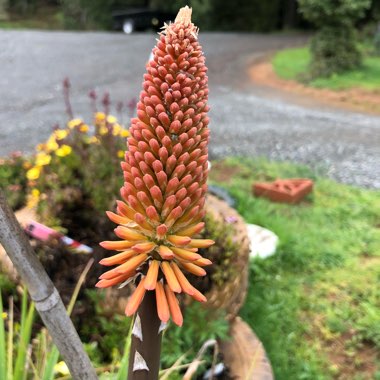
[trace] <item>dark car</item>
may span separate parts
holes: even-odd
[[[111,15],[114,21],[114,26],[113,24],[115,30],[122,30],[124,33],[129,34],[133,33],[135,31],[141,31],[149,29],[153,29],[157,31],[163,26],[165,22],[174,21],[176,15],[172,13],[168,12],[164,12],[157,10],[152,10],[144,8],[138,9],[132,9],[124,11],[115,12]]]

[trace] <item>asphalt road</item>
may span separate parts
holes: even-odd
[[[343,182],[366,187],[380,188],[380,117],[339,110],[315,104],[300,102],[294,98],[287,98],[268,89],[258,87],[250,83],[245,70],[249,63],[272,50],[302,43],[306,38],[302,36],[205,33],[199,36],[206,54],[210,83],[211,126],[212,134],[210,152],[212,158],[233,155],[264,156],[272,159],[289,160],[310,165],[317,171]],[[58,121],[62,126],[66,118],[62,96],[61,81],[67,75],[72,83],[72,99],[75,114],[90,120],[91,112],[87,92],[95,87],[100,93],[108,89],[114,101],[131,99],[139,94],[145,63],[155,42],[155,34],[140,34],[129,36],[112,33],[92,33],[17,31],[0,31],[0,157],[15,150],[31,152],[36,144],[44,140]]]

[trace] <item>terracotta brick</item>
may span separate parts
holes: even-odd
[[[255,183],[253,186],[253,192],[255,196],[260,197],[264,197],[274,202],[288,203],[292,204],[300,202],[304,197],[312,191],[313,187],[313,181],[309,179],[279,179],[273,182],[269,182]]]

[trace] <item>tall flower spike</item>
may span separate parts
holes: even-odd
[[[206,274],[203,267],[212,263],[197,253],[197,248],[209,247],[214,241],[191,238],[201,231],[204,225],[201,221],[205,214],[204,207],[208,169],[207,165],[209,132],[208,127],[208,79],[206,73],[205,58],[198,40],[198,30],[191,22],[191,9],[186,7],[181,9],[174,23],[165,26],[153,51],[153,58],[148,64],[137,108],[137,118],[132,118],[128,146],[122,167],[126,181],[120,192],[124,201],[118,201],[117,214],[108,211],[109,218],[119,226],[114,231],[122,241],[100,243],[105,249],[122,251],[99,262],[104,265],[118,265],[101,276],[98,287],[108,287],[124,282],[132,278],[139,278],[140,282],[130,299],[126,308],[126,315],[134,314],[147,291],[156,291],[158,317],[165,323],[170,316],[175,324],[182,325],[182,316],[175,294],[183,292],[204,303],[206,298],[187,281],[185,272],[202,276]]]

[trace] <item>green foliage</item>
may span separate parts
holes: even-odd
[[[299,10],[304,16],[308,20],[313,23],[318,27],[337,25],[346,25],[351,26],[357,20],[364,16],[365,10],[369,8],[371,4],[371,0],[339,0],[335,1],[327,0],[299,0]]]
[[[328,0],[299,0],[299,10],[307,20],[313,23],[317,26],[318,30],[312,41],[311,46],[312,59],[310,69],[310,74],[312,78],[323,77],[328,77],[334,74],[357,68],[361,65],[362,59],[361,53],[357,46],[357,41],[355,27],[355,22],[363,16],[365,11],[371,4],[370,0],[339,0],[335,2]]]
[[[340,371],[365,378],[373,378],[366,371],[366,360],[371,368],[372,358],[365,356],[366,349],[378,347],[380,295],[378,284],[380,276],[380,232],[379,228],[380,202],[379,192],[351,187],[318,177],[307,168],[286,163],[272,163],[265,161],[232,158],[219,162],[214,162],[210,174],[211,178],[218,183],[219,176],[224,179],[223,184],[237,200],[238,209],[247,222],[254,223],[270,229],[278,235],[280,243],[275,255],[264,260],[252,260],[250,266],[250,288],[241,315],[252,327],[263,342],[275,372],[276,379],[323,379],[330,380],[338,378]],[[276,204],[261,198],[253,197],[251,193],[252,182],[294,177],[307,177],[316,180],[313,195],[299,205]],[[363,359],[364,365],[352,364],[357,356]],[[233,173],[228,181],[219,173]],[[334,360],[337,356],[343,358],[338,368]]]
[[[180,0],[169,2],[162,0],[152,0],[151,5],[160,9],[165,9],[173,12],[177,12],[179,8],[188,5],[192,7],[193,11],[192,18],[196,24],[203,30],[208,29],[230,31],[230,30],[251,31],[268,31],[276,29],[280,24],[281,2],[280,0],[265,2],[258,0],[245,1],[245,0],[226,1],[210,0],[192,0],[190,1]]]
[[[26,188],[27,182],[25,174],[28,163],[26,159],[19,153],[15,152],[8,158],[0,160],[0,178],[1,188],[5,191],[5,195],[9,203],[13,210],[16,210],[24,205],[26,198]]]
[[[233,225],[226,223],[221,223],[214,219],[212,215],[207,214],[205,218],[205,228],[202,232],[202,238],[208,238],[213,240],[216,243],[207,249],[200,249],[199,253],[204,257],[208,258],[213,262],[213,266],[209,270],[209,275],[212,283],[221,288],[225,282],[236,276],[236,269],[233,264],[233,260],[238,256],[240,247],[235,240]]]
[[[192,303],[186,307],[184,313],[184,325],[180,328],[171,323],[165,331],[163,340],[161,360],[161,367],[165,369],[172,366],[178,358],[185,354],[184,361],[191,361],[206,340],[211,339],[226,339],[228,336],[228,324],[225,319],[223,313],[210,311],[197,303]],[[122,354],[124,351],[124,356],[128,351],[125,345],[129,345],[128,340],[125,342],[120,338],[126,336],[126,331],[130,331],[132,319],[124,316],[113,313],[110,315],[108,310],[103,308],[104,303],[100,302],[102,297],[96,290],[87,290],[86,293],[88,300],[93,306],[93,311],[92,318],[82,325],[79,332],[82,340],[91,342],[86,345],[86,349],[92,361],[96,366],[100,366],[104,363],[113,363],[114,367],[117,363],[121,363],[121,369],[127,360]],[[203,358],[207,362],[211,362],[212,354]]]
[[[281,9],[281,1],[277,0],[269,1],[254,0],[250,1],[241,0],[221,2],[217,0],[210,0],[213,12],[211,15],[213,28],[220,30],[233,30],[256,31],[270,31],[278,28],[279,22],[279,16]]]
[[[185,308],[184,319],[184,323],[182,327],[175,326],[174,324],[170,324],[164,334],[162,349],[161,364],[162,368],[167,368],[173,365],[176,360],[184,354],[187,360],[191,360],[206,341],[210,339],[227,339],[229,326],[222,312],[212,311],[206,309],[198,303],[194,302]],[[210,362],[211,356],[210,356],[203,359]]]
[[[106,1],[102,0],[62,0],[62,6],[64,18],[64,26],[68,29],[110,29],[112,26],[112,11],[134,7],[140,7],[143,5],[143,1],[135,0],[110,0]]]
[[[28,179],[29,190],[28,205],[32,207],[38,205],[37,209],[40,216],[47,224],[58,225],[72,229],[75,235],[81,229],[88,239],[92,233],[96,236],[108,222],[104,211],[112,207],[122,185],[120,162],[126,148],[126,138],[130,133],[117,122],[115,117],[99,112],[95,115],[94,126],[89,126],[79,119],[70,120],[66,128],[55,130],[46,142],[37,147],[37,153],[32,160],[32,167],[25,173]],[[82,226],[86,226],[86,232]]]
[[[27,352],[31,342],[32,327],[35,313],[33,304],[27,305],[27,293],[25,289],[22,300],[21,313],[21,318],[19,323],[14,321],[13,310],[10,313],[4,312],[1,292],[0,288],[0,379],[24,380],[26,377],[25,369],[28,367],[27,364],[29,360]],[[41,373],[35,375],[32,379],[36,379],[40,378]],[[6,330],[4,321],[7,321],[7,328]]]
[[[281,14],[285,6],[280,0],[265,2],[258,0],[249,1],[241,0],[237,0],[234,2],[221,2],[217,0],[178,0],[170,2],[162,0],[153,0],[148,3],[150,8],[154,9],[158,9],[175,13],[183,6],[188,5],[193,8],[193,14],[192,18],[195,23],[204,30],[210,29],[219,30],[269,31],[277,29],[281,24]],[[110,28],[112,24],[111,14],[113,10],[124,9],[136,7],[145,7],[147,3],[141,0],[114,0],[110,1],[92,0],[63,0],[63,5],[65,24],[67,28],[74,29],[92,28],[96,27],[101,28]]]
[[[356,32],[354,28],[342,25],[338,27],[334,26],[326,26],[317,31],[311,42],[310,48],[313,57],[310,68],[310,74],[312,78],[325,77],[330,77],[331,75],[355,69],[360,67],[362,63],[362,55],[357,43]]]
[[[103,309],[100,302],[103,298],[102,294],[95,290],[86,290],[86,303],[90,304],[93,310],[92,318],[81,325],[79,332],[80,336],[84,341],[91,342],[86,347],[93,363],[100,365],[103,363],[119,361],[123,353],[124,341],[119,337],[124,337],[129,330],[133,319],[125,317],[125,315],[114,314],[110,315],[108,311]]]
[[[363,88],[369,90],[376,90],[380,85],[380,58],[369,55],[364,57],[363,65],[358,69],[339,74],[335,74],[327,78],[318,78],[307,81],[308,85],[319,88],[329,88],[335,90],[346,89],[356,87]],[[307,71],[311,58],[310,51],[306,48],[294,48],[282,50],[276,54],[272,62],[276,74],[285,79],[289,79],[305,81],[307,75]]]
[[[380,294],[378,294],[378,299],[376,304],[372,304],[368,302],[361,302],[362,316],[357,319],[355,324],[362,335],[363,338],[376,344],[376,345],[380,350],[380,318],[379,307],[380,303],[379,298],[380,298]]]

